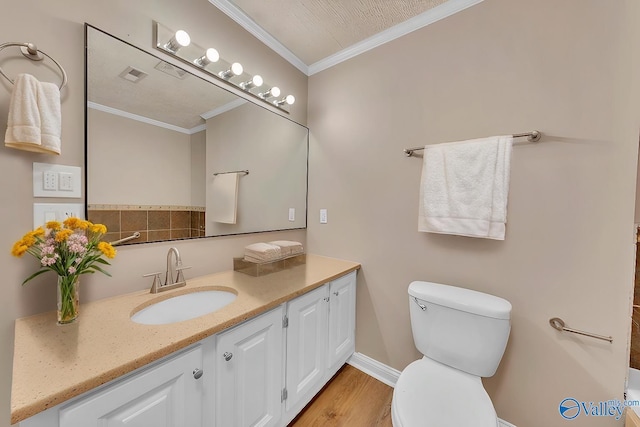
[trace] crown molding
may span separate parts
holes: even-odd
[[[310,65],[308,75],[310,76],[377,47],[445,18],[470,7],[483,1],[484,0],[450,0],[442,4],[381,32]]]
[[[205,125],[200,125],[191,129],[184,128],[180,127],[156,120],[114,108],[93,102],[87,102],[87,107],[90,108],[111,114],[123,117],[155,126],[186,134],[192,134],[201,131],[197,129]]]
[[[248,102],[245,98],[239,98],[237,99],[212,110],[211,110],[200,115],[205,121],[213,117],[234,109],[241,106]]]
[[[228,16],[263,43],[290,63],[306,75],[308,75],[308,66],[292,52],[265,30],[254,21],[239,8],[228,0],[210,0],[208,1]]]
[[[445,18],[479,3],[484,0],[451,0],[399,24],[379,33],[310,65],[306,64],[292,52],[261,27],[240,9],[229,0],[210,0],[208,1],[224,13],[306,75],[310,76],[400,37]]]

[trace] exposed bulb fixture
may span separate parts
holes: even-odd
[[[287,95],[286,97],[279,100],[274,101],[274,104],[279,107],[280,106],[286,103],[286,104],[291,105],[295,103],[295,97],[292,95]]]
[[[191,41],[190,37],[186,31],[182,30],[178,30],[174,35],[163,47],[173,53],[176,53],[181,47],[185,47],[189,45]]]
[[[219,54],[217,50],[213,48],[208,48],[204,55],[193,61],[196,65],[202,68],[206,67],[209,64],[213,62],[217,62],[220,58]]]
[[[276,85],[269,90],[265,92],[259,94],[258,96],[263,99],[266,99],[270,97],[276,97],[280,96],[281,91],[280,90]]]
[[[219,77],[225,80],[227,80],[234,76],[238,76],[242,74],[243,72],[243,68],[241,64],[236,62],[232,64],[230,68],[228,70],[219,72]]]
[[[253,78],[245,82],[240,83],[240,87],[244,90],[248,90],[255,87],[260,87],[263,83],[263,78],[259,75],[255,75]]]

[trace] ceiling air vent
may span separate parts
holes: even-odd
[[[148,75],[147,73],[139,69],[129,66],[121,73],[120,72],[120,77],[124,78],[126,80],[136,83],[138,82],[146,76]]]
[[[160,61],[154,68],[169,75],[182,80],[188,76],[187,72],[164,61]]]

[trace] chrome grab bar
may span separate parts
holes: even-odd
[[[136,232],[132,235],[109,243],[113,246],[118,245],[125,242],[139,238],[141,234],[138,232]]]
[[[568,332],[577,334],[598,339],[610,342],[611,343],[613,342],[613,338],[610,336],[606,336],[595,334],[588,332],[578,330],[571,328],[565,326],[565,322],[560,318],[554,317],[549,320],[549,324],[555,329],[562,332]]]

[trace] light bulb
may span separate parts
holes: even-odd
[[[243,72],[243,68],[241,64],[237,62],[231,65],[231,71],[237,76],[241,75]]]
[[[213,48],[208,48],[203,56],[195,60],[194,61],[195,64],[201,67],[204,67],[213,62],[217,62],[219,59],[219,54],[217,50]]]
[[[240,83],[240,87],[244,90],[248,90],[254,87],[259,87],[263,84],[263,80],[261,76],[260,75],[256,75],[251,79],[242,83]]]
[[[186,31],[182,30],[178,30],[170,40],[164,46],[164,48],[174,53],[175,53],[182,47],[187,47],[190,43],[190,37]]]
[[[243,68],[241,64],[236,62],[231,65],[230,69],[218,73],[218,76],[225,80],[227,80],[234,76],[233,75],[237,76],[242,74],[243,72]]]
[[[295,102],[295,97],[292,95],[287,95],[285,99],[286,103],[290,105],[293,105]]]
[[[280,96],[281,91],[280,90],[277,86],[275,86],[270,89],[271,96],[276,97]]]

